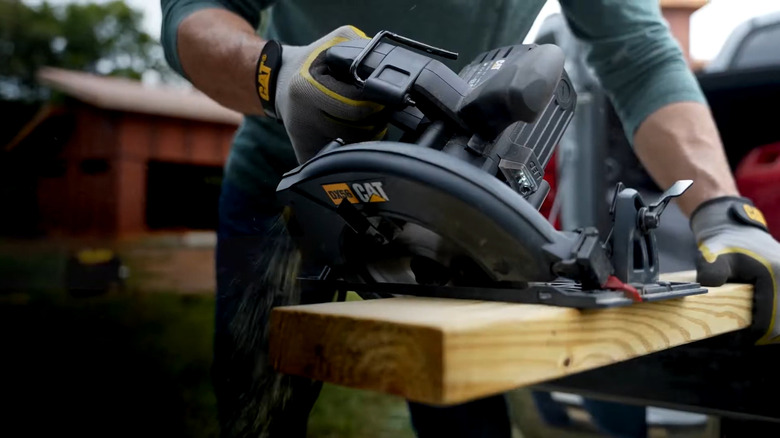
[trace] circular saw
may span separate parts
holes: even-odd
[[[276,194],[288,210],[286,227],[305,257],[326,267],[318,277],[301,279],[308,294],[352,290],[366,297],[405,295],[534,303],[581,308],[608,307],[705,293],[698,283],[659,282],[658,254],[654,233],[666,204],[688,188],[693,181],[679,181],[657,201],[647,204],[637,191],[619,185],[610,208],[614,228],[605,239],[592,227],[564,233],[555,229],[538,211],[549,190],[543,172],[575,111],[576,93],[564,68],[564,54],[554,45],[513,45],[482,53],[457,74],[434,57],[454,58],[458,55],[384,30],[370,40],[347,41],[331,48],[323,55],[332,77],[360,87],[364,97],[392,109],[391,122],[404,133],[399,140],[345,144],[339,138],[324,146],[318,155],[284,175]]]

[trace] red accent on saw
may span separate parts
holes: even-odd
[[[552,155],[545,169],[544,178],[550,185],[550,190],[541,207],[540,211],[548,220],[557,194],[557,151],[552,154]],[[560,230],[560,211],[552,224],[556,230]]]
[[[619,280],[616,276],[612,275],[613,276],[609,276],[607,280],[602,286],[607,289],[623,291],[626,296],[636,302],[641,302],[643,301],[642,297],[636,288]]]

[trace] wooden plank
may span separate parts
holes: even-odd
[[[271,354],[274,365],[279,371],[351,387],[380,391],[431,404],[453,404],[595,368],[747,327],[751,322],[752,287],[747,285],[726,285],[719,288],[711,288],[708,294],[655,303],[644,303],[622,308],[595,310],[579,310],[546,306],[412,297],[293,306],[274,309],[271,320]],[[691,273],[675,276],[690,279]]]

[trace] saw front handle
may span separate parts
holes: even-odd
[[[484,67],[477,75],[472,75],[468,82],[440,62],[428,56],[397,46],[381,42],[382,38],[389,38],[406,46],[436,55],[454,58],[457,54],[433,47],[383,30],[371,40],[353,40],[338,44],[327,51],[325,60],[334,77],[362,88],[365,99],[386,105],[402,113],[406,107],[415,106],[428,120],[442,120],[469,133],[475,133],[487,141],[492,141],[515,121],[533,122],[545,108],[553,95],[564,71],[564,57],[562,51],[555,45],[544,45],[525,50],[519,49],[507,56],[516,46],[506,47],[507,52],[501,60],[483,59]]]

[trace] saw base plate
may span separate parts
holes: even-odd
[[[401,295],[412,296],[533,304],[540,304],[581,309],[604,308],[628,306],[636,302],[621,291],[609,290],[591,290],[583,291],[577,283],[565,280],[549,283],[531,283],[525,288],[509,287],[484,287],[440,286],[392,283],[361,283],[336,280],[326,280],[311,278],[300,278],[302,289],[308,293],[333,293],[337,291],[353,291],[359,294],[368,293],[383,296]],[[699,283],[685,282],[660,282],[634,286],[639,292],[643,302],[659,301],[706,293],[707,289],[701,287]]]

